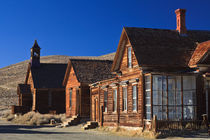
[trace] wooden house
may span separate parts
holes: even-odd
[[[87,59],[70,59],[67,67],[63,84],[65,86],[66,96],[66,116],[69,117],[77,116],[77,115],[81,118],[89,118],[90,114],[90,91],[89,84],[98,81],[111,78],[113,76],[110,72],[111,64],[112,66],[112,61],[108,60]]]
[[[99,122],[105,126],[129,126],[142,127],[146,125],[150,125],[154,115],[157,116],[157,120],[168,121],[180,121],[201,120],[203,114],[209,113],[209,84],[204,88],[205,83],[209,83],[209,75],[208,71],[210,67],[209,49],[210,31],[201,31],[187,30],[185,26],[185,9],[176,9],[177,21],[177,30],[160,29],[125,27],[123,28],[116,54],[112,66],[111,71],[116,74],[116,77],[106,80],[96,82],[90,85],[92,106],[91,109],[91,120]]]
[[[19,84],[17,89],[17,93],[19,97],[19,106],[21,107],[15,107],[21,109],[18,111],[24,110],[23,112],[26,113],[25,109],[26,110],[31,111],[29,110],[37,111],[41,113],[65,113],[65,89],[63,85],[62,84],[66,69],[67,65],[67,64],[45,63],[40,63],[40,48],[36,40],[31,50],[31,61],[28,65],[28,67],[26,77],[24,84]]]

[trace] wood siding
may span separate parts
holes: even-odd
[[[89,117],[90,115],[90,95],[89,86],[86,84],[81,83],[78,81],[74,71],[72,67],[71,67],[69,76],[67,82],[66,89],[66,115],[67,117],[71,117],[75,115],[79,115],[81,117]],[[70,106],[70,88],[72,91],[72,105],[70,109]]]
[[[127,73],[131,71],[137,67],[138,67],[138,63],[135,55],[133,49],[129,43],[127,43],[124,49],[124,50],[121,61],[120,66],[120,71],[122,71],[122,73]],[[131,54],[132,60],[132,68],[128,68],[128,48],[131,47],[131,53],[132,55]]]

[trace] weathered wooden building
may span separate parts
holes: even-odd
[[[28,65],[28,67],[25,82],[24,84],[19,84],[17,89],[17,93],[19,97],[19,105],[23,108],[19,110],[30,110],[37,111],[41,113],[65,113],[65,89],[63,85],[62,84],[66,69],[67,65],[67,64],[44,63],[40,63],[40,48],[36,40],[31,50],[31,61]]]
[[[108,60],[87,59],[70,59],[67,67],[63,84],[65,86],[66,94],[66,116],[69,117],[75,116],[77,115],[81,118],[89,118],[90,114],[90,89],[89,84],[98,81],[111,78],[113,76],[110,72],[111,64],[112,66],[112,61]]]
[[[177,21],[177,30],[160,29],[125,27],[123,29],[111,70],[112,72],[116,74],[116,77],[106,80],[94,82],[91,86],[91,99],[92,103],[91,112],[91,120],[93,121],[102,122],[104,126],[131,126],[142,127],[151,123],[152,118],[155,114],[158,120],[169,121],[185,121],[202,119],[202,115],[207,113],[209,115],[209,70],[210,66],[209,49],[210,31],[201,31],[187,30],[185,26],[185,9],[176,9]],[[206,82],[206,87],[204,86]]]

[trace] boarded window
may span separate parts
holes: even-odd
[[[133,101],[133,111],[137,111],[137,94],[138,96],[137,91],[137,86],[135,85],[133,86],[132,87]]]
[[[127,87],[123,87],[123,110],[126,111],[127,111]]]
[[[132,56],[131,47],[128,47],[128,67],[131,68],[132,66]]]
[[[71,109],[72,105],[72,89],[70,89],[69,92],[69,106]]]
[[[108,92],[106,91],[104,91],[104,111],[107,112],[107,102]]]
[[[117,110],[117,89],[113,89],[113,111],[116,112]]]

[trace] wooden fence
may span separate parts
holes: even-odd
[[[205,114],[203,117],[203,120],[180,120],[176,121],[166,120],[157,120],[157,117],[155,116],[152,118],[154,119],[149,122],[145,122],[145,129],[152,131],[156,131],[154,132],[165,130],[191,130],[204,129],[208,129],[208,122],[207,117]]]

